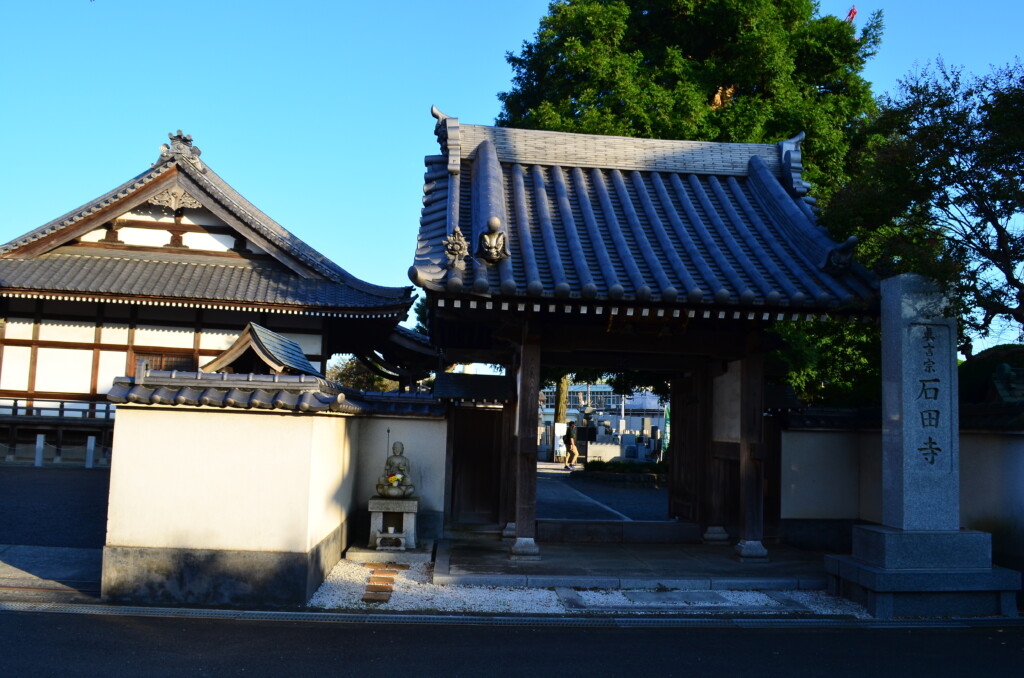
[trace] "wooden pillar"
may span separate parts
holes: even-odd
[[[741,376],[740,431],[739,453],[740,473],[740,538],[735,548],[736,555],[742,560],[763,560],[767,558],[767,551],[763,544],[764,534],[762,442],[763,418],[763,354],[758,351],[747,354],[740,363]]]
[[[514,403],[510,402],[504,405],[502,413],[501,429],[499,509],[499,524],[504,526],[502,533],[503,539],[514,540],[516,525],[516,497],[517,477],[515,424],[517,411]]]
[[[537,435],[540,380],[540,349],[538,337],[528,335],[528,326],[524,326],[520,347],[517,374],[516,433],[515,437],[516,477],[516,518],[515,539],[511,548],[510,557],[514,559],[539,559],[539,549],[536,543],[536,487],[537,465]]]
[[[668,462],[671,481],[670,490],[670,517],[695,523],[702,523],[706,517],[704,507],[707,483],[707,458],[709,449],[710,433],[708,422],[710,415],[710,396],[708,390],[708,370],[703,364],[695,367],[686,375],[676,375],[671,382],[671,401],[672,433],[666,458]]]

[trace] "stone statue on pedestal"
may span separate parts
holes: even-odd
[[[404,455],[404,445],[400,442],[395,442],[392,447],[392,454],[386,462],[384,474],[379,477],[376,488],[378,496],[392,498],[399,498],[412,497],[415,492],[415,487],[412,482],[411,475],[411,463]]]

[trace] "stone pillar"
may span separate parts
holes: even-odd
[[[517,373],[516,439],[517,445],[515,450],[517,479],[516,490],[516,505],[515,538],[510,551],[510,558],[535,560],[540,558],[539,549],[536,543],[536,510],[537,436],[540,377],[540,347],[536,337],[528,336],[525,327]]]
[[[931,281],[909,273],[882,282],[883,409],[882,526],[854,526],[852,556],[826,556],[831,590],[865,604],[871,614],[881,617],[904,616],[1016,614],[1014,591],[1020,588],[1020,574],[991,566],[991,534],[960,529],[958,396],[955,319],[945,317],[946,301]]]

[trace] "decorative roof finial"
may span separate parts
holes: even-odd
[[[163,144],[160,148],[161,152],[157,162],[152,165],[154,167],[169,160],[185,161],[201,172],[205,172],[206,168],[200,160],[201,150],[193,145],[191,135],[186,135],[179,129],[176,134],[167,133],[172,144]]]
[[[802,132],[791,139],[779,143],[783,168],[782,183],[793,198],[808,200],[808,193],[811,185],[803,179],[802,174],[803,169],[801,145],[806,134]],[[809,202],[813,202],[812,198]]]

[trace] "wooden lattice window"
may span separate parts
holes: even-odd
[[[178,354],[136,354],[136,374],[140,374],[144,368],[144,363],[148,365],[148,369],[153,370],[160,370],[197,371],[197,364],[192,354]]]

